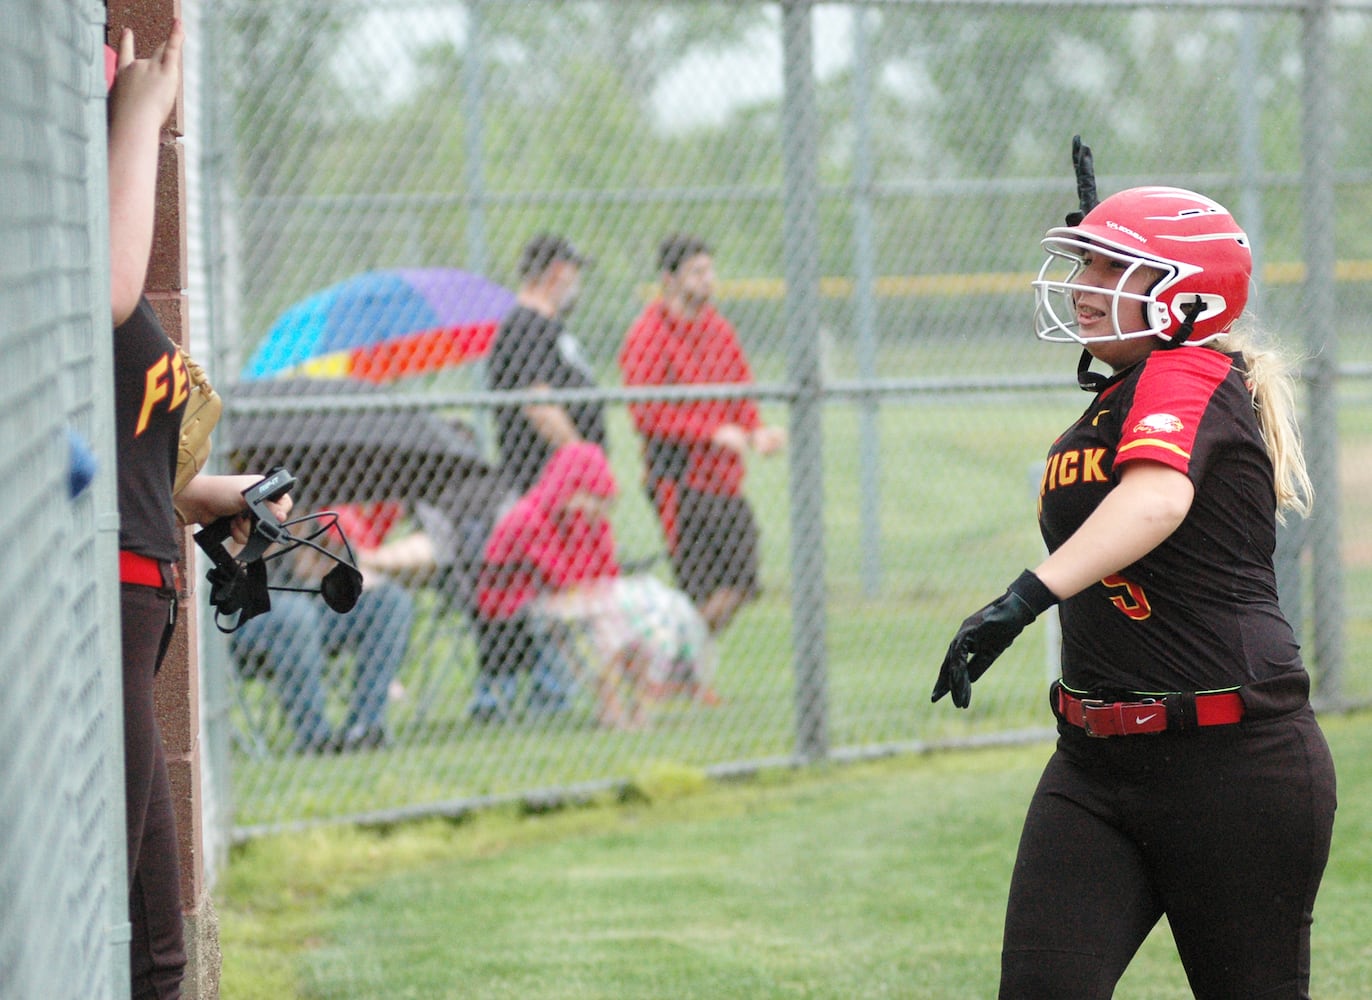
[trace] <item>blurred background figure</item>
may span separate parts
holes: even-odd
[[[638,728],[646,721],[646,702],[678,691],[702,696],[708,688],[709,637],[704,625],[685,596],[648,576],[622,575],[608,513],[618,490],[603,451],[593,444],[576,443],[559,448],[535,485],[498,521],[486,548],[477,597],[477,627],[481,664],[474,710],[490,707],[491,716],[508,714],[522,673],[533,674],[531,701],[549,698],[549,688],[578,668],[595,696],[597,721],[613,728]],[[569,638],[559,627],[582,629],[589,660],[564,654]]]
[[[515,307],[503,318],[487,358],[486,385],[492,391],[594,388],[594,373],[577,338],[564,325],[580,294],[582,269],[590,263],[565,237],[541,233],[525,244],[518,263],[519,282]],[[567,406],[549,402],[497,407],[495,411],[497,448],[502,473],[509,487],[520,494],[532,487],[553,451],[570,442],[587,441],[606,448],[606,434],[602,403],[580,402]]]
[[[479,655],[478,674],[470,714],[477,719],[504,719],[514,710],[521,675],[533,678],[527,707],[534,712],[565,709],[571,675],[558,644],[539,632],[531,618],[532,603],[543,594],[619,573],[612,536],[606,514],[617,489],[602,450],[594,444],[578,443],[559,448],[536,482],[496,523],[484,552],[477,591],[475,628]]]
[[[758,526],[742,490],[747,452],[770,455],[785,447],[785,431],[764,425],[755,402],[745,398],[634,403],[628,409],[643,442],[646,489],[660,520],[678,584],[693,600],[713,633],[719,633],[758,592]],[[715,272],[711,248],[696,235],[678,234],[666,237],[659,246],[660,297],[649,304],[628,331],[618,360],[626,386],[751,384],[754,377],[733,326],[713,307]]]
[[[274,591],[269,612],[246,621],[230,638],[230,648],[244,677],[263,675],[271,682],[293,733],[292,750],[302,753],[325,753],[380,748],[390,744],[385,717],[389,691],[408,650],[414,616],[414,599],[405,587],[379,573],[359,556],[364,589],[351,613],[337,614],[314,594]],[[320,555],[302,547],[291,554],[283,585],[312,588],[333,564]],[[339,726],[329,721],[329,661],[348,652],[352,655],[347,706]],[[350,507],[339,511],[342,529],[364,554],[385,536],[374,518],[363,519]],[[384,511],[382,516],[393,521],[395,511]]]

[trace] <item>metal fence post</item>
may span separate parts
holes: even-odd
[[[873,221],[872,107],[872,89],[867,8],[853,10],[853,113],[855,137],[853,147],[854,278],[853,304],[859,378],[870,380],[876,379],[878,338],[876,330],[875,283],[876,272]],[[864,596],[875,597],[880,593],[882,580],[880,511],[880,400],[870,395],[859,402],[860,425],[861,579]]]
[[[1307,436],[1307,458],[1318,501],[1308,530],[1313,564],[1312,634],[1319,693],[1324,700],[1339,699],[1344,656],[1344,626],[1343,576],[1339,541],[1340,515],[1338,460],[1338,350],[1335,307],[1335,225],[1333,203],[1332,95],[1327,76],[1331,13],[1328,1],[1309,5],[1302,14],[1302,104],[1304,115],[1302,126],[1303,164],[1302,182],[1305,273],[1302,316],[1305,323],[1310,366]]]
[[[823,535],[822,384],[819,350],[819,248],[817,142],[818,123],[813,72],[813,32],[810,0],[791,0],[782,5],[783,96],[782,135],[784,169],[783,222],[786,339],[788,346],[788,377],[797,393],[791,410],[792,460],[790,465],[792,626],[796,679],[797,754],[804,759],[822,758],[828,751],[825,572]]]
[[[1253,273],[1256,279],[1250,291],[1249,307],[1259,315],[1263,314],[1263,265],[1266,258],[1262,206],[1263,198],[1261,128],[1261,98],[1250,82],[1256,77],[1259,55],[1258,26],[1256,16],[1250,12],[1244,12],[1239,33],[1237,88],[1238,114],[1238,141],[1240,182],[1239,207],[1244,228],[1249,237],[1253,258]]]
[[[484,155],[485,94],[484,89],[484,0],[471,0],[469,6],[467,54],[463,62],[464,166],[465,199],[468,209],[466,233],[468,258],[466,267],[478,273],[487,273],[490,265],[486,226],[486,201]]]

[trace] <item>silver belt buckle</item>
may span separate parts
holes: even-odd
[[[1103,709],[1107,703],[1100,699],[1081,699],[1080,703],[1082,710],[1082,727],[1087,736],[1098,738],[1107,738],[1112,734],[1104,733],[1099,733],[1093,730],[1091,723],[1091,713],[1096,710]]]

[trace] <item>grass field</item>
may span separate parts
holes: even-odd
[[[544,998],[562,1000],[834,998],[978,998],[994,996],[1005,893],[1023,811],[1049,745],[951,752],[763,775],[753,780],[715,784],[686,769],[644,769],[626,798],[538,814],[501,808],[452,823],[433,820],[381,830],[339,828],[261,839],[239,849],[219,890],[224,1000],[368,1000],[372,998]],[[1339,771],[1340,799],[1332,857],[1315,914],[1312,994],[1325,1000],[1352,1000],[1372,995],[1372,896],[1372,715],[1325,718]],[[1116,993],[1131,1000],[1190,996],[1164,924],[1149,939]]]

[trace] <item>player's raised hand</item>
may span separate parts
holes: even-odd
[[[147,58],[137,59],[135,55],[135,39],[131,29],[125,28],[120,37],[115,80],[111,91],[112,119],[117,120],[121,114],[147,114],[160,127],[174,108],[180,86],[184,32],[181,21],[177,19],[173,23],[167,39]]]
[[[964,620],[948,649],[931,695],[931,701],[936,702],[951,692],[954,705],[964,709],[970,704],[971,686],[1038,615],[1057,602],[1056,596],[1028,569],[1009,586],[1004,594]]]

